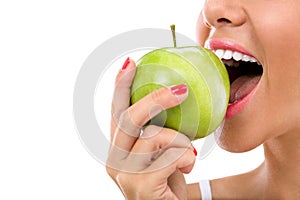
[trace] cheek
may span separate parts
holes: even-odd
[[[300,36],[290,30],[282,32],[282,35],[276,33],[268,38],[264,44],[267,63],[266,63],[264,71],[264,93],[261,97],[261,105],[259,106],[263,111],[264,121],[274,121],[272,126],[276,127],[274,131],[275,133],[287,131],[286,128],[291,129],[300,122],[295,121],[300,112],[300,67],[299,61],[300,43]]]
[[[263,48],[265,53],[273,55],[278,58],[280,58],[292,49],[295,50],[299,48],[300,39],[300,35],[298,34],[300,30],[300,24],[298,20],[300,17],[300,4],[298,0],[280,1],[265,1],[257,0],[251,4],[247,5],[250,19],[252,25],[253,25],[255,34]],[[270,59],[268,56],[266,59]]]

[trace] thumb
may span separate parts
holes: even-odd
[[[180,170],[176,170],[168,179],[168,184],[170,188],[177,198],[181,200],[186,200],[187,198],[187,189],[186,182],[184,176]]]

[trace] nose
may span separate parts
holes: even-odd
[[[204,4],[203,11],[203,19],[205,23],[209,26],[213,28],[219,28],[223,26],[240,26],[245,23],[246,19],[246,13],[241,4],[241,0],[206,0],[206,3]]]

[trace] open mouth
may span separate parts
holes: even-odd
[[[261,64],[257,60],[257,59],[251,56],[242,53],[237,51],[228,50],[220,49],[216,49],[212,51],[222,60],[226,67],[229,75],[230,81],[230,95],[229,104],[232,104],[242,99],[246,96],[252,92],[257,85],[263,73],[263,69]]]

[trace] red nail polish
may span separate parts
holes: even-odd
[[[193,146],[193,151],[195,155],[196,157],[197,155],[197,151]]]
[[[125,61],[122,67],[122,70],[125,70],[128,66],[130,62],[130,58],[128,57]]]
[[[181,95],[187,92],[187,86],[185,84],[181,84],[179,85],[178,85],[171,87],[171,92],[175,95]]]

